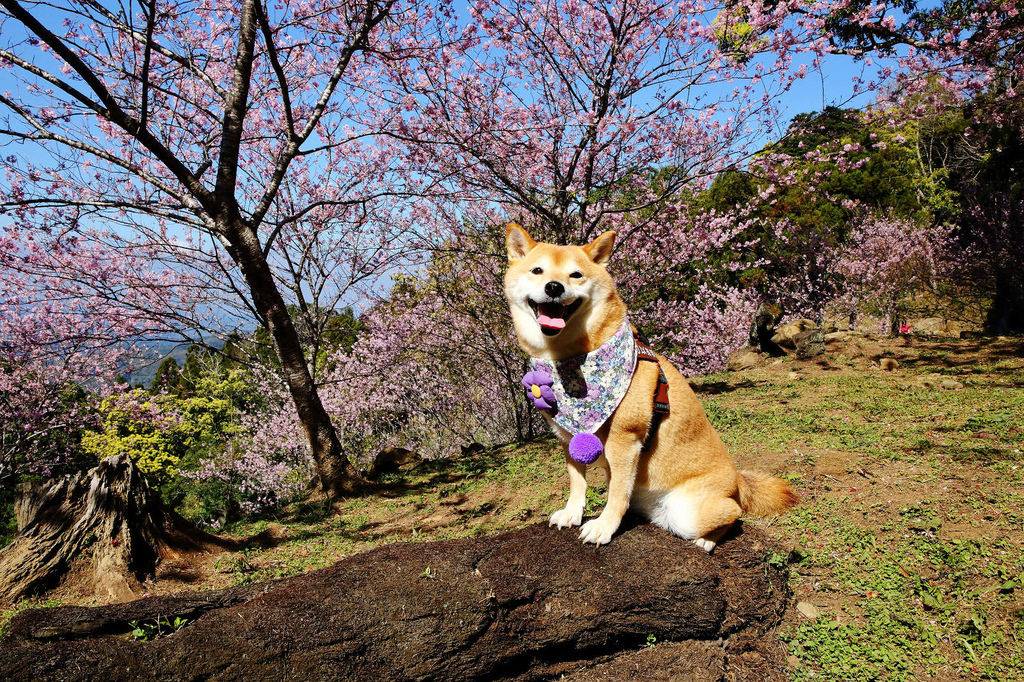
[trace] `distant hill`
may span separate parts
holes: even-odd
[[[182,342],[162,341],[143,342],[139,344],[143,351],[143,356],[135,361],[131,367],[122,373],[131,385],[147,388],[152,384],[159,366],[166,357],[173,357],[180,367],[184,365],[186,354],[190,344]],[[210,339],[207,343],[216,348],[222,347],[223,343],[220,339]]]

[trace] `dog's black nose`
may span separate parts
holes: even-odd
[[[563,285],[556,281],[549,281],[545,286],[545,293],[552,298],[558,298],[564,293],[565,289]]]

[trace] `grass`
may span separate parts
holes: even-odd
[[[841,376],[767,382],[738,393],[710,397],[704,401],[706,412],[731,448],[771,450],[786,447],[812,449],[844,449],[888,460],[917,455],[921,449],[943,449],[948,456],[963,460],[990,459],[1008,446],[1020,446],[1023,423],[1012,416],[1024,414],[1024,392],[1019,388],[993,385],[977,380],[962,390],[952,391],[912,384],[894,385],[890,376]]]
[[[558,502],[563,467],[561,450],[551,437],[524,445],[495,448],[473,458],[428,462],[413,471],[386,475],[379,496],[343,501],[332,508],[291,507],[277,518],[236,524],[224,530],[238,536],[253,536],[266,530],[272,523],[282,526],[287,538],[271,548],[246,550],[237,558],[223,564],[219,570],[231,575],[234,585],[293,575],[329,565],[341,558],[388,543],[462,538],[497,533],[544,519]]]
[[[801,560],[794,565],[793,586],[798,598],[828,604],[828,613],[811,622],[792,621],[782,634],[792,653],[802,662],[793,679],[810,679],[825,670],[835,680],[901,680],[933,677],[953,659],[966,679],[1006,680],[1020,677],[1023,648],[1019,642],[1024,554],[1019,543],[1003,537],[942,538],[943,516],[955,509],[944,502],[927,502],[887,511],[891,519],[882,525],[865,527],[861,521],[877,519],[880,511],[858,506],[847,508],[827,499],[807,506],[779,525],[805,542]],[[954,510],[965,515],[968,509]]]
[[[855,348],[834,351],[826,364],[784,362],[764,369],[702,377],[692,381],[709,416],[742,467],[765,469],[788,479],[802,497],[801,505],[781,518],[756,521],[780,546],[772,561],[789,564],[794,597],[779,632],[790,653],[790,673],[793,680],[1024,680],[1024,353],[1018,341],[958,343],[939,341],[881,348],[902,365],[896,374],[872,370]],[[244,537],[265,533],[277,539],[263,547],[221,556],[204,581],[181,589],[211,588],[288,576],[327,566],[341,558],[388,543],[464,538],[501,532],[544,520],[564,503],[565,473],[559,446],[548,437],[522,446],[497,447],[471,458],[428,463],[415,470],[386,477],[377,496],[348,500],[334,506],[294,505],[272,517],[236,524],[225,530]],[[596,474],[587,498],[587,515],[597,514],[604,503],[603,475]],[[810,619],[795,608],[802,601],[813,605],[820,615]],[[955,379],[963,388],[943,390],[941,379]],[[0,614],[1,630],[14,612]]]

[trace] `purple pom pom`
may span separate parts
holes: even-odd
[[[603,446],[600,439],[595,435],[588,433],[575,434],[569,444],[569,454],[575,461],[589,465],[596,461],[600,456],[603,450]]]

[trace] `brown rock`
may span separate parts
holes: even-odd
[[[892,358],[882,358],[879,360],[880,368],[884,371],[895,371],[899,369],[899,365],[898,361]]]
[[[866,337],[863,332],[852,330],[842,330],[825,334],[824,339],[829,342],[844,342],[852,339],[856,339]]]
[[[825,350],[824,334],[822,330],[818,328],[814,328],[798,333],[792,338],[795,345],[797,359],[807,359],[824,354]]]
[[[376,479],[386,473],[392,473],[400,471],[407,471],[418,467],[423,461],[420,455],[414,451],[398,447],[394,447],[380,451],[376,456],[370,468],[367,472],[367,478]]]
[[[944,318],[934,317],[914,321],[911,325],[913,332],[919,334],[938,336],[944,336],[948,334],[947,322]]]
[[[726,369],[729,371],[739,371],[757,367],[763,364],[763,357],[751,346],[745,346],[728,355]]]
[[[348,558],[326,569],[278,581],[201,594],[156,597],[112,606],[31,609],[15,615],[0,649],[0,678],[12,680],[255,680],[259,679],[420,680],[542,680],[604,664],[622,655],[631,656],[653,637],[659,644],[694,641],[712,666],[706,676],[695,670],[694,680],[735,679],[741,659],[762,656],[770,668],[785,669],[785,651],[763,648],[765,642],[777,643],[773,633],[790,595],[784,570],[767,563],[773,549],[760,531],[743,526],[710,555],[650,524],[628,527],[606,547],[581,545],[574,530],[558,531],[541,524],[494,537],[427,543],[399,543]],[[175,633],[147,642],[131,640],[129,622],[186,617],[190,621]],[[728,656],[700,648],[714,641]]]
[[[819,609],[814,605],[812,603],[804,601],[799,601],[796,606],[797,610],[808,619],[814,620],[819,617],[820,613]]]
[[[792,350],[796,348],[795,341],[795,336],[800,333],[808,330],[817,328],[816,322],[808,319],[798,319],[777,327],[775,335],[770,339],[775,343],[781,346]]]
[[[469,457],[478,455],[486,449],[482,443],[474,442],[467,445],[460,445],[461,455],[464,457]]]

